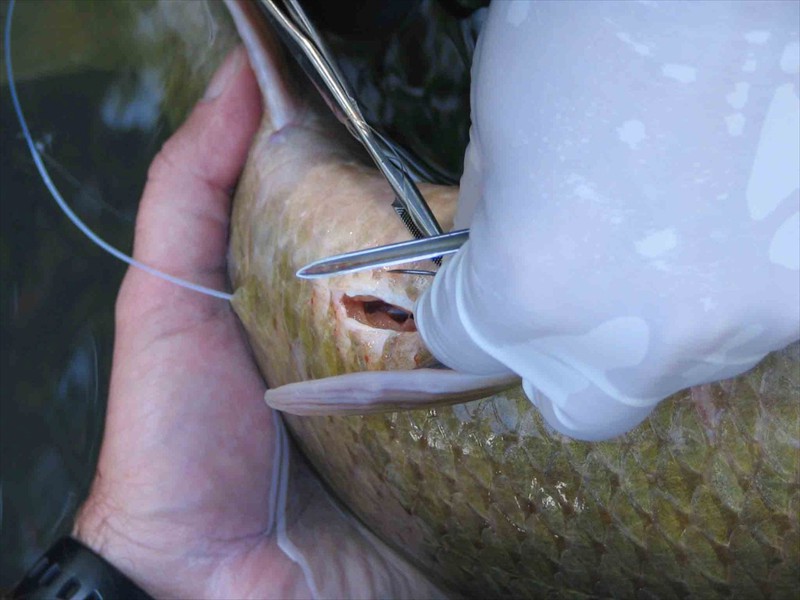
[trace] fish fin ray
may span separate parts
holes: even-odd
[[[465,402],[494,394],[518,383],[518,378],[513,376],[488,377],[465,374],[450,370],[434,369],[417,369],[408,371],[372,371],[346,374],[308,381],[288,384],[266,391],[265,402],[273,408],[295,415],[352,415],[429,408],[435,406]]]

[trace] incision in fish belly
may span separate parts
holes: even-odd
[[[348,317],[373,328],[402,332],[415,332],[416,330],[413,313],[403,308],[386,302],[376,296],[366,295],[358,295],[350,296],[346,294],[342,294],[340,301],[344,308]]]

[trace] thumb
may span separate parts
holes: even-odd
[[[205,96],[180,128],[165,144],[151,165],[137,218],[134,248],[135,258],[169,274],[214,286],[224,286],[225,264],[232,190],[243,168],[248,151],[262,114],[261,97],[244,49],[238,46],[226,59],[212,79]]]

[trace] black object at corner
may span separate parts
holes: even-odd
[[[347,39],[360,40],[373,40],[382,39],[390,35],[392,31],[401,26],[420,4],[420,0],[339,0],[335,3],[328,0],[301,0],[300,4],[317,26],[327,31],[332,32]]]
[[[44,554],[30,570],[12,593],[12,599],[39,600],[109,600],[114,599],[137,600],[153,600],[150,596],[112,565],[79,542],[69,537],[64,537],[54,544],[49,551]]]

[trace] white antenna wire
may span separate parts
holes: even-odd
[[[4,35],[4,48],[6,59],[6,67],[10,93],[15,112],[34,162],[47,188],[60,208],[76,227],[93,242],[107,252],[122,261],[162,279],[191,290],[217,298],[230,301],[233,296],[228,293],[216,290],[173,276],[140,262],[118,250],[96,235],[72,210],[65,201],[53,182],[32,137],[23,113],[17,93],[13,72],[11,52],[11,32],[12,16],[16,0],[11,0],[8,6]]]

